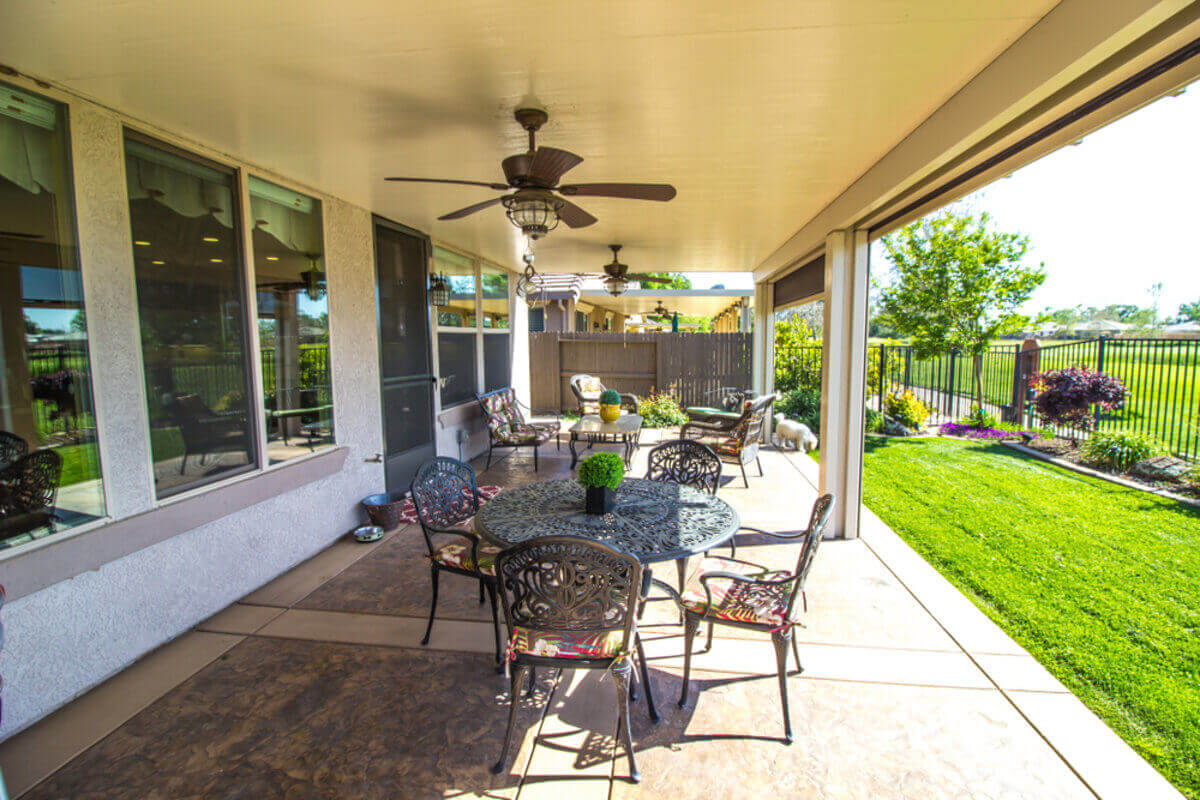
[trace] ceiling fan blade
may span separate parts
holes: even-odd
[[[28,239],[39,239],[43,238],[43,234],[37,234],[12,231],[0,231],[0,237],[4,237]]]
[[[537,148],[528,169],[529,175],[542,184],[549,186],[556,185],[561,176],[582,162],[583,158],[568,151],[550,147],[541,146]]]
[[[665,184],[619,183],[591,183],[587,184],[563,185],[556,190],[568,196],[590,196],[650,200],[664,202],[673,199],[676,195],[676,190],[673,186]]]
[[[438,183],[464,185],[486,187],[498,190],[505,191],[510,188],[507,184],[483,182],[449,179],[438,179],[407,177],[386,177],[385,180],[395,182],[415,182]]]
[[[578,206],[568,201],[563,201],[563,206],[558,209],[558,217],[571,228],[579,228],[589,226],[597,222],[596,218]]]
[[[468,206],[449,213],[439,217],[438,220],[451,220],[461,218],[502,202],[503,197],[498,197]]]

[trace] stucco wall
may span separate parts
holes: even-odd
[[[383,487],[382,465],[366,461],[382,449],[371,213],[323,195],[325,213],[335,425],[338,445],[349,448],[341,471],[15,600],[4,607],[6,641],[0,655],[4,709],[0,738],[6,738],[292,566],[318,552],[358,523],[358,499]],[[118,519],[154,511],[132,263],[120,118],[112,112],[72,100],[71,123],[82,262],[104,479],[109,516]],[[204,490],[213,504],[221,504],[224,486]],[[20,552],[5,555],[19,569]]]

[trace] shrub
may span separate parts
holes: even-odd
[[[865,410],[864,426],[867,433],[877,433],[882,430],[884,423],[884,415],[868,406]]]
[[[1194,488],[1200,491],[1200,467],[1195,467],[1184,475],[1184,481]]]
[[[1165,448],[1162,443],[1150,436],[1132,431],[1107,431],[1096,433],[1080,445],[1081,454],[1087,462],[1110,470],[1125,471],[1138,462],[1165,452]]]
[[[931,410],[910,391],[906,391],[902,393],[892,393],[885,398],[884,405],[885,414],[893,418],[908,428],[919,429],[931,414]]]
[[[996,416],[990,413],[977,404],[972,406],[970,412],[960,420],[960,423],[970,427],[983,429],[990,428],[994,429],[998,428],[999,422]]]
[[[1125,402],[1127,390],[1119,380],[1107,374],[1077,367],[1040,373],[1033,376],[1038,414],[1051,424],[1068,426],[1091,431],[1095,421],[1090,411],[1091,407],[1097,405],[1106,410],[1118,408]]]
[[[585,487],[606,487],[614,490],[618,488],[625,475],[625,466],[620,457],[612,453],[596,453],[584,459],[579,466],[579,483]]]
[[[599,395],[599,404],[604,405],[619,405],[621,402],[620,394],[614,389],[606,389]]]
[[[819,433],[820,423],[821,394],[819,390],[810,388],[801,388],[785,393],[776,403],[777,410],[788,418],[800,422],[808,427],[815,433]]]
[[[642,400],[638,408],[638,413],[643,419],[643,428],[661,428],[682,425],[688,421],[687,416],[674,398],[666,394],[652,394],[646,398]]]

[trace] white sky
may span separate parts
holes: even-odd
[[[989,211],[998,230],[1026,233],[1031,241],[1027,263],[1045,263],[1047,278],[1026,306],[1026,312],[1057,308],[1128,303],[1145,307],[1151,304],[1150,286],[1160,281],[1163,285],[1159,309],[1162,316],[1175,316],[1181,303],[1200,300],[1200,253],[1192,238],[1200,228],[1200,86],[1197,82],[1179,97],[1165,97],[1088,136],[1081,145],[1065,147],[960,201],[974,211]],[[872,250],[872,260],[886,267],[886,257],[878,244]]]

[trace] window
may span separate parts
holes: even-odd
[[[585,312],[579,311],[575,311],[575,328],[576,332],[588,332],[589,328],[588,323],[588,316]]]
[[[278,463],[334,442],[327,289],[324,270],[321,201],[251,176],[249,183],[257,311],[268,463]]]
[[[481,269],[483,341],[485,392],[510,386],[510,356],[511,336],[509,332],[509,282],[507,274],[504,270],[484,264]]]
[[[86,317],[76,242],[66,108],[61,104],[0,84],[0,469],[6,469],[6,480],[25,486],[57,489],[56,502],[0,503],[0,549],[12,547],[103,516],[105,512],[92,398]],[[38,481],[41,465],[50,465],[50,481]]]
[[[258,410],[252,405],[243,258],[239,244],[240,217],[234,172],[225,168],[126,133],[125,152],[139,316],[156,495],[160,498],[254,468],[258,462],[254,422]]]
[[[529,310],[529,331],[532,333],[545,331],[545,315],[546,313],[544,308],[535,308]]]
[[[445,277],[449,285],[448,305],[437,307],[438,352],[442,408],[472,401],[477,390],[477,323],[476,268],[473,260],[443,248],[434,247],[434,270]]]

